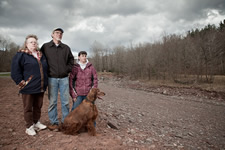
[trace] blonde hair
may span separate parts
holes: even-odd
[[[33,34],[30,34],[26,36],[24,43],[20,50],[26,50],[27,48],[26,43],[27,45],[27,41],[29,38],[33,38],[37,40],[38,42],[38,37],[37,36]],[[38,43],[37,42],[37,47],[38,47]],[[37,48],[37,49],[38,49],[38,48]]]

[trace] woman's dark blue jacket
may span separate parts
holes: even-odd
[[[48,82],[48,75],[47,77],[48,66],[46,58],[40,51],[38,51],[40,58],[40,60],[39,60],[33,56],[31,51],[27,50],[21,50],[17,52],[17,53],[13,58],[11,68],[11,77],[19,87],[20,89],[20,93],[25,94],[32,94],[44,92],[46,90]]]

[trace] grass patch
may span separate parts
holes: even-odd
[[[8,77],[12,74],[8,73],[3,73],[5,74],[0,74],[0,77]]]
[[[214,77],[213,83],[197,83],[195,82],[191,84],[184,84],[176,83],[172,80],[157,80],[143,81],[141,81],[151,85],[156,86],[163,86],[180,87],[196,87],[206,90],[210,91],[225,92],[225,76],[217,75],[215,76]],[[188,78],[187,76],[187,79],[192,79],[192,77]]]
[[[195,82],[188,84],[175,83],[174,80],[170,79],[163,80],[161,79],[156,80],[156,79],[149,80],[145,79],[137,79],[137,81],[139,81],[145,84],[157,87],[158,86],[165,86],[176,87],[180,88],[184,87],[188,88],[195,87],[210,91],[225,92],[225,76],[223,75],[215,75],[212,83],[204,83],[206,82],[199,83]],[[117,76],[115,77],[120,77],[110,72],[98,72],[98,76],[101,77],[111,78]],[[193,75],[189,75],[184,78],[180,78],[181,81],[186,81],[195,80],[195,76]],[[127,76],[123,76],[124,78]],[[129,80],[129,78],[126,79]],[[204,77],[203,78],[204,80]]]

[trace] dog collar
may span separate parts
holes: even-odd
[[[86,96],[85,100],[93,104],[95,104],[95,102],[94,101],[90,101]]]

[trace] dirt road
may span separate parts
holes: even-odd
[[[28,149],[39,150],[46,149],[51,150],[60,149],[91,149],[89,150],[98,149],[137,149],[183,149],[187,150],[204,149],[225,149],[225,102],[212,100],[189,95],[177,95],[171,96],[142,91],[140,90],[126,89],[120,86],[119,82],[112,80],[100,80],[99,85],[100,89],[106,93],[104,100],[97,100],[96,104],[99,111],[99,116],[97,120],[97,128],[98,136],[94,137],[90,137],[87,133],[82,133],[76,136],[65,135],[60,132],[54,132],[47,130],[41,131],[34,137],[26,135],[25,130],[21,97],[17,95],[18,91],[17,88],[10,78],[0,76],[0,149],[15,149],[13,150]],[[41,121],[45,124],[49,124],[47,113],[47,108],[48,104],[47,95],[45,95]],[[60,111],[60,103],[58,107]]]

